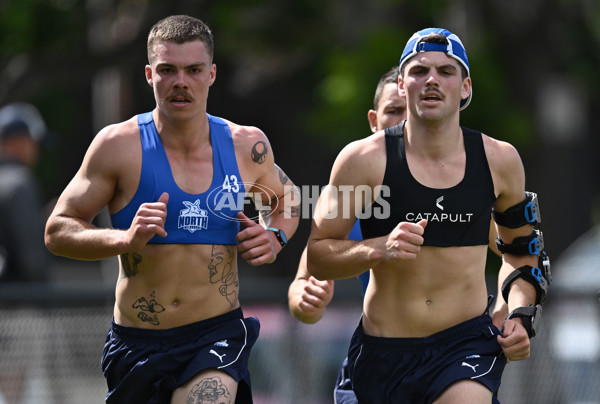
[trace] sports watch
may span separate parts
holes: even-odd
[[[535,306],[531,305],[515,308],[507,317],[507,319],[517,318],[518,317],[522,318],[523,325],[527,332],[530,339],[536,336],[540,321],[541,319],[542,307],[539,303]]]
[[[288,240],[283,230],[278,229],[271,227],[267,227],[266,230],[271,231],[275,234],[276,237],[282,248],[287,244]]]

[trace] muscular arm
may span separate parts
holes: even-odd
[[[403,222],[398,224],[389,235],[360,241],[352,241],[346,239],[357,217],[357,212],[361,212],[373,202],[379,192],[378,188],[382,182],[385,168],[385,149],[382,132],[352,143],[342,150],[333,166],[329,184],[320,195],[315,211],[311,233],[308,243],[308,271],[318,279],[341,279],[355,276],[375,267],[383,261],[415,259],[423,240],[422,236],[426,222],[414,223]],[[356,197],[359,190],[372,192],[365,197]]]
[[[501,179],[502,189],[494,206],[495,210],[501,212],[525,200],[525,174],[521,160],[516,150],[510,145],[500,143],[501,152],[498,157],[497,171]],[[513,283],[507,304],[509,311],[520,306],[524,306],[535,302],[535,288],[526,281],[519,279]],[[527,255],[521,256],[506,253],[502,255],[503,261],[499,273],[498,281],[500,286],[508,275],[517,268],[524,265],[537,266],[537,256]],[[511,243],[516,237],[527,236],[533,231],[531,224],[514,229],[496,225],[498,236],[506,243]]]
[[[306,260],[307,250],[305,249],[302,254],[295,279],[290,285],[288,292],[288,303],[290,311],[297,319],[305,323],[313,324],[319,321],[323,316],[333,296],[334,290],[334,282],[328,280],[320,281],[310,275],[306,267]]]
[[[106,128],[95,137],[86,154],[79,170],[60,196],[56,205],[46,224],[45,238],[46,246],[54,254],[82,260],[98,260],[128,252],[140,250],[154,234],[164,235],[164,219],[166,215],[166,202],[168,198],[165,193],[160,202],[141,205],[130,230],[102,229],[92,224],[94,217],[117,197],[120,177],[119,170],[128,170],[136,160],[129,138],[121,135],[123,131],[132,130],[121,127],[127,124],[120,124]],[[141,154],[137,159],[138,165]]]
[[[516,149],[507,143],[494,141],[492,149],[494,150],[493,170],[495,181],[498,186],[498,197],[494,206],[495,210],[502,212],[525,199],[525,175],[523,166]],[[529,255],[522,256],[504,253],[502,257],[502,263],[498,277],[498,295],[493,315],[495,323],[499,325],[509,312],[518,307],[535,303],[536,293],[534,286],[521,278],[516,280],[511,286],[508,302],[505,302],[501,294],[501,286],[507,276],[517,268],[526,265],[537,266],[537,256]],[[510,360],[526,359],[529,355],[529,340],[520,319],[505,320],[502,326],[505,335],[499,339],[505,353]],[[510,243],[517,237],[526,236],[532,233],[532,225],[526,225],[519,228],[512,229],[501,226],[496,226],[499,237],[506,243]]]
[[[383,258],[385,239],[381,238],[360,241],[346,240],[356,220],[355,212],[360,210],[375,199],[372,195],[368,201],[358,201],[359,205],[356,204],[355,191],[358,185],[366,185],[372,189],[376,180],[371,180],[364,163],[370,155],[363,154],[361,144],[366,143],[364,139],[350,144],[341,151],[333,165],[329,183],[322,191],[315,208],[310,236],[307,245],[307,268],[310,274],[319,280],[348,278],[357,275],[374,266]],[[374,146],[370,151],[376,153]]]
[[[265,135],[258,128],[233,126],[232,131],[235,135],[236,153],[240,167],[245,176],[245,181],[248,185],[247,191],[252,193],[260,215],[258,224],[247,218],[242,214],[238,215],[243,227],[237,237],[238,243],[238,254],[251,265],[255,266],[274,262],[277,255],[282,248],[273,232],[266,231],[266,227],[272,227],[283,231],[289,240],[294,235],[299,223],[299,213],[300,197],[297,188],[281,168],[276,165],[271,147]]]
[[[300,193],[298,189],[280,167],[274,164],[274,171],[258,183],[266,187],[271,187],[276,193],[268,200],[263,196],[262,204],[267,203],[268,209],[261,210],[260,221],[266,227],[272,227],[283,230],[289,239],[293,236],[299,224],[300,210]]]

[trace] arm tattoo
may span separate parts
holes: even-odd
[[[283,214],[285,218],[291,218],[300,217],[300,208],[296,206],[292,206],[290,207],[286,207],[282,209],[278,209],[274,214],[268,215],[270,221],[274,216],[275,215],[279,216]]]
[[[204,378],[192,387],[186,399],[186,403],[191,404],[232,404],[231,397],[226,385],[223,384],[220,377]]]
[[[208,267],[209,271],[210,283],[215,284],[219,284],[219,291],[221,295],[225,297],[233,309],[237,305],[239,285],[238,274],[236,270],[234,270],[235,250],[233,246],[223,245],[213,245],[211,253],[211,259]]]
[[[282,184],[286,184],[288,182],[289,178],[277,164],[275,164],[275,167],[278,171],[279,177]]]
[[[276,194],[270,199],[271,210],[266,209],[259,212],[262,218],[267,224],[270,223],[273,212],[277,215],[287,215],[284,217],[289,218],[300,217],[300,209],[299,202],[301,197],[299,187],[293,184],[284,186],[284,194],[280,196]],[[284,206],[278,202],[288,199],[291,199],[292,202],[288,204],[290,206]],[[275,212],[272,210],[279,206],[279,209]],[[286,198],[287,195],[293,195],[289,198]],[[293,205],[294,201],[296,201],[297,205]],[[283,173],[281,170],[279,174]],[[288,179],[286,176],[286,183]]]
[[[160,323],[158,319],[157,314],[165,311],[165,308],[155,300],[155,293],[153,290],[150,296],[150,301],[146,300],[146,298],[142,297],[138,299],[133,303],[132,308],[141,310],[138,313],[138,318],[144,322],[148,322],[153,325],[159,325]]]
[[[268,152],[267,144],[263,141],[259,141],[255,143],[256,144],[252,147],[251,156],[252,160],[256,163],[258,164],[262,164],[266,160],[266,156]]]
[[[138,266],[142,260],[142,255],[135,253],[128,254],[130,253],[125,253],[121,255],[121,265],[122,265],[125,277],[128,278],[135,276],[139,271]]]
[[[296,206],[292,206],[279,211],[276,213],[287,215],[284,217],[290,217],[294,218],[296,217],[300,217],[300,207]]]

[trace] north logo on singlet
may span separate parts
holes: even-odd
[[[191,234],[198,230],[207,229],[208,221],[208,214],[206,210],[200,208],[200,201],[198,198],[195,202],[183,201],[183,203],[186,207],[186,209],[181,209],[179,214],[178,223],[178,229],[183,229],[188,230]]]

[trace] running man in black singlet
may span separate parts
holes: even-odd
[[[490,306],[485,279],[485,268],[492,210],[502,213],[526,199],[524,169],[517,150],[509,144],[460,126],[460,112],[471,100],[471,80],[466,52],[458,37],[446,30],[435,28],[419,31],[409,41],[401,59],[399,87],[407,102],[407,120],[401,124],[351,143],[341,151],[333,166],[329,184],[319,198],[308,244],[308,271],[318,279],[340,279],[352,277],[370,269],[370,279],[363,304],[363,315],[349,347],[349,370],[353,388],[360,403],[496,403],[501,376],[506,360],[523,360],[530,356],[530,340],[521,318],[503,320],[509,310],[536,303],[536,288],[520,277],[513,281],[507,303],[499,296],[493,313],[489,313]],[[516,269],[525,265],[538,266],[537,256],[505,253],[499,275],[500,282]],[[502,241],[532,234],[530,224],[515,228],[496,226]],[[356,218],[360,218],[363,241],[347,240]]]

